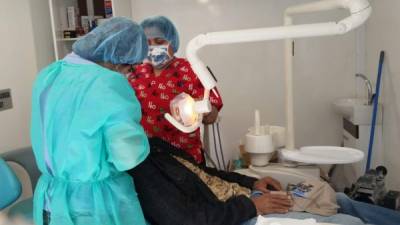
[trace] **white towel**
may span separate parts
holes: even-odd
[[[266,218],[262,216],[258,216],[256,225],[318,225],[318,224],[315,219],[310,219],[300,220],[296,219],[278,218]]]

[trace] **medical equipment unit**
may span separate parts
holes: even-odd
[[[256,109],[255,114],[254,126],[249,128],[247,133],[245,137],[245,149],[250,155],[250,159],[251,165],[259,167],[266,166],[269,162],[273,155],[276,149],[281,148],[285,146],[285,127],[261,125],[260,114]]]
[[[165,114],[165,118],[172,124],[180,130],[187,133],[195,131],[201,124],[201,119],[205,109],[209,108],[209,94],[216,86],[216,82],[198,55],[198,51],[204,47],[210,45],[227,44],[285,39],[285,61],[286,95],[285,101],[286,107],[286,139],[285,148],[280,150],[280,155],[282,159],[298,163],[317,164],[345,164],[357,162],[363,159],[364,155],[361,151],[351,148],[327,146],[312,146],[296,149],[294,139],[293,79],[293,38],[319,37],[323,36],[340,35],[350,32],[363,24],[369,17],[372,11],[371,7],[368,0],[323,0],[291,7],[285,10],[284,19],[285,26],[264,28],[227,31],[207,33],[198,35],[187,44],[186,55],[194,71],[205,88],[204,96],[203,100],[196,102],[197,108],[191,103],[193,109],[179,112],[183,115],[187,112],[193,113],[198,115],[197,120],[193,123],[189,125],[177,120],[179,116],[172,116],[169,114]],[[334,9],[347,9],[351,15],[338,22],[331,22],[297,25],[293,25],[292,15],[326,11]],[[261,137],[256,137],[261,144],[268,145],[269,139],[265,136]],[[202,109],[197,112],[195,108]],[[249,140],[253,138],[250,133]]]
[[[356,183],[352,185],[351,189],[346,190],[349,197],[358,201],[379,205],[383,207],[389,208],[395,210],[400,210],[400,192],[392,190],[387,190],[385,184],[385,178],[388,172],[384,166],[379,166],[375,169],[369,169],[364,175],[357,179]]]

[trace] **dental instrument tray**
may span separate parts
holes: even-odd
[[[282,158],[286,160],[302,163],[313,164],[346,164],[358,162],[362,160],[365,154],[361,151],[353,148],[344,147],[328,146],[307,146],[301,148],[298,150],[293,150],[283,149],[280,153]]]

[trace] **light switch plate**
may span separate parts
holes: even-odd
[[[13,107],[11,93],[11,89],[3,89],[5,90],[0,90],[0,111],[2,111],[10,109]]]

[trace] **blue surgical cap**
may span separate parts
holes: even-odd
[[[149,38],[162,38],[168,41],[169,41],[172,46],[174,52],[177,52],[179,48],[179,36],[177,31],[173,23],[167,18],[163,16],[154,16],[156,17],[151,17],[144,20],[141,24],[148,39]]]
[[[115,17],[94,29],[94,30],[84,36],[74,43],[72,47],[73,52],[81,57],[94,62],[108,62],[114,64],[133,64],[140,63],[147,55],[148,48],[147,39],[142,28],[136,23],[129,19],[121,17]]]

